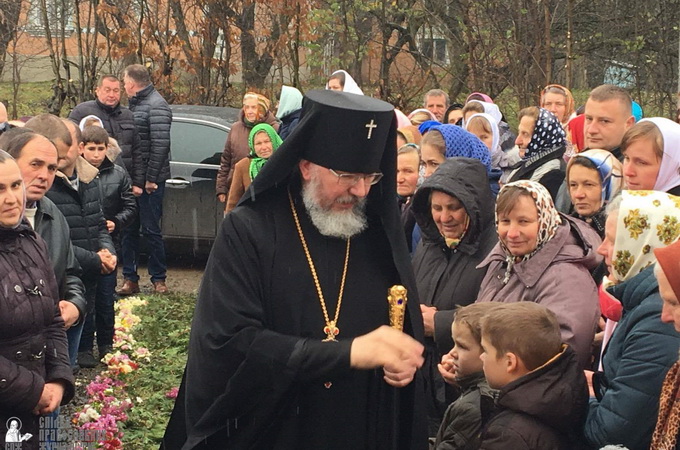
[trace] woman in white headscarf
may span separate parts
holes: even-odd
[[[326,90],[335,90],[350,93],[361,95],[364,95],[363,92],[356,82],[349,73],[344,70],[337,70],[331,74],[328,81],[326,85]]]
[[[278,134],[283,141],[293,130],[299,121],[301,112],[303,95],[299,90],[294,87],[283,85],[282,88],[277,111],[276,116],[281,122],[279,126]]]

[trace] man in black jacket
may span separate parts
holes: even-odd
[[[133,193],[137,196],[141,195],[145,182],[145,165],[142,159],[139,136],[136,129],[133,113],[126,107],[120,105],[121,91],[121,82],[115,75],[104,75],[98,81],[95,91],[96,99],[78,104],[69,114],[69,118],[78,124],[87,116],[93,115],[99,118],[110,137],[116,139],[122,151],[121,155],[126,168],[133,182]]]
[[[135,124],[140,137],[142,153],[145,164],[146,176],[143,193],[138,199],[138,220],[123,232],[122,247],[124,284],[118,293],[122,295],[128,295],[139,292],[139,277],[137,270],[140,225],[149,247],[149,256],[148,269],[155,293],[164,294],[168,292],[165,281],[167,270],[164,245],[160,225],[165,181],[170,177],[170,131],[172,119],[172,113],[167,102],[155,89],[151,82],[148,70],[140,64],[127,66],[124,72],[124,84],[129,100],[130,110],[134,113]]]
[[[26,191],[26,206],[25,215],[37,233],[45,240],[59,289],[61,314],[66,326],[69,345],[69,356],[71,365],[75,367],[82,324],[86,309],[85,290],[80,278],[81,269],[78,263],[71,243],[68,225],[65,218],[52,201],[43,197],[52,186],[57,169],[58,153],[53,143],[42,135],[23,129],[21,131],[7,136],[8,140],[1,144],[15,159],[21,171]]]
[[[113,242],[108,232],[102,212],[96,168],[79,156],[79,128],[71,121],[64,118],[64,122],[69,129],[73,142],[65,156],[60,154],[59,169],[54,184],[47,194],[65,216],[70,228],[70,234],[76,256],[83,270],[83,281],[86,287],[87,313],[92,313],[97,284],[100,274],[107,274],[114,270],[117,262]],[[84,367],[94,367],[97,362],[93,355],[80,353],[78,357],[79,364]]]

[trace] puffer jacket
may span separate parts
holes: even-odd
[[[99,168],[98,178],[99,191],[103,214],[105,219],[113,221],[116,225],[111,236],[114,242],[118,242],[120,238],[120,232],[134,221],[135,216],[137,209],[137,202],[132,192],[132,188],[129,175],[123,169],[116,165],[106,156]]]
[[[35,219],[35,230],[47,244],[48,255],[53,268],[59,289],[59,298],[73,303],[79,310],[80,318],[84,317],[86,311],[85,288],[81,280],[82,270],[75,256],[75,252],[71,242],[69,226],[64,216],[49,198],[43,197],[37,204]]]
[[[563,351],[544,365],[509,383],[500,389],[495,412],[483,428],[480,450],[576,450],[584,447],[582,430],[587,411],[588,399],[588,390],[584,373],[578,366],[576,356],[570,347],[564,346]]]
[[[452,157],[442,164],[423,184],[413,197],[411,209],[422,232],[422,239],[416,249],[413,261],[414,272],[421,303],[438,308],[434,318],[434,336],[425,338],[425,362],[422,369],[426,384],[430,437],[436,434],[446,408],[455,398],[456,392],[444,382],[437,368],[442,356],[453,348],[451,329],[455,308],[473,303],[476,299],[487,267],[477,267],[497,242],[497,235],[494,228],[494,201],[490,190],[486,167],[476,158]],[[433,220],[430,204],[430,196],[433,191],[440,191],[455,197],[461,202],[470,219],[467,231],[458,246],[453,250],[449,248]]]
[[[243,109],[239,114],[239,120],[233,124],[226,141],[222,155],[216,181],[216,191],[217,195],[222,194],[228,195],[232,180],[235,165],[242,159],[248,156],[250,150],[248,140],[250,132],[253,126],[246,125]],[[274,115],[268,110],[261,123],[266,123],[270,125],[278,132],[279,124]]]
[[[285,140],[292,132],[299,122],[302,109],[297,110],[292,112],[281,118],[281,123],[279,128],[278,133],[282,140]]]
[[[25,220],[16,229],[0,229],[0,272],[2,276],[2,288],[0,292],[0,423],[5,424],[10,417],[18,417],[22,423],[21,434],[30,433],[35,437],[22,443],[22,449],[39,449],[39,434],[38,429],[40,416],[33,415],[32,410],[38,403],[46,382],[60,382],[65,387],[61,405],[68,403],[74,395],[74,381],[68,358],[67,339],[58,304],[59,299],[57,286],[44,242],[31,228]]]
[[[663,381],[668,369],[677,361],[680,338],[673,325],[661,322],[662,299],[659,294],[657,281],[652,266],[630,279],[608,289],[611,294],[622,302],[623,310],[622,316],[603,354],[603,372],[594,377],[597,399],[592,399],[585,428],[586,439],[597,449],[607,444],[621,444],[631,450],[649,449],[658,411],[658,401]]]
[[[78,104],[69,114],[69,118],[79,124],[82,119],[89,115],[94,115],[101,119],[104,127],[111,137],[116,139],[121,150],[121,157],[125,167],[131,178],[134,185],[143,188],[145,183],[145,165],[143,161],[139,135],[136,129],[134,115],[128,108],[119,104],[114,107],[107,106],[95,99]]]
[[[506,257],[499,243],[482,263],[480,267],[488,266],[488,270],[482,284],[477,301],[495,301],[508,302],[531,301],[541,304],[555,313],[560,324],[562,339],[574,349],[582,369],[588,366],[591,354],[591,347],[600,313],[597,288],[590,273],[603,259],[595,251],[602,241],[592,228],[583,222],[561,214],[562,222],[553,238],[549,241],[535,254],[527,260],[514,264],[507,284],[503,284],[507,266]]]
[[[488,415],[492,413],[496,392],[488,386],[483,372],[479,372],[457,381],[461,391],[459,398],[448,407],[445,414],[435,440],[430,447],[430,450],[475,450],[479,449],[482,426],[488,419]]]
[[[107,230],[100,202],[99,182],[96,178],[98,170],[80,156],[76,164],[76,169],[79,182],[78,190],[74,190],[64,173],[58,172],[52,187],[46,194],[49,199],[53,201],[65,217],[70,229],[70,234],[76,257],[83,271],[83,282],[87,286],[89,280],[97,280],[101,272],[101,259],[97,253],[100,249],[105,248],[115,255],[113,242]],[[94,305],[88,305],[89,309]]]
[[[142,159],[146,171],[144,180],[154,183],[162,183],[170,177],[170,148],[171,140],[170,133],[172,121],[172,112],[166,100],[155,89],[152,84],[135,93],[137,94],[129,99],[129,108],[133,113],[136,127],[139,134]]]

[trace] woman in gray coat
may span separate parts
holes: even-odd
[[[530,301],[542,304],[555,313],[560,323],[563,341],[574,349],[581,368],[585,369],[589,364],[591,357],[591,347],[600,313],[597,290],[589,271],[596,267],[603,259],[595,252],[601,241],[595,231],[585,223],[558,213],[546,188],[537,182],[522,180],[505,185],[498,195],[496,209],[496,225],[500,241],[479,267],[487,269],[477,301],[498,301],[507,302]]]

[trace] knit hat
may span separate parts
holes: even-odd
[[[660,265],[666,277],[670,283],[671,287],[677,298],[680,298],[680,240],[668,246],[654,249],[654,253],[657,259],[658,264]]]

